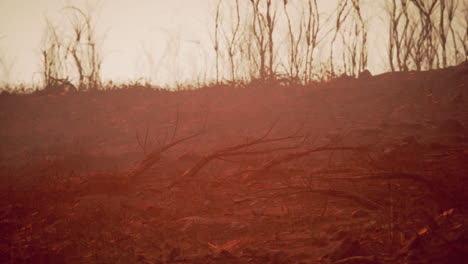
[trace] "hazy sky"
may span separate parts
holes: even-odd
[[[14,62],[14,66],[11,79],[24,82],[39,81],[40,58],[39,54],[41,40],[44,30],[44,18],[48,17],[53,20],[60,21],[63,7],[72,4],[82,7],[89,3],[94,7],[99,7],[97,11],[99,34],[104,39],[103,46],[104,62],[102,68],[102,74],[105,79],[111,79],[123,81],[143,77],[151,71],[169,71],[176,72],[180,78],[188,78],[195,74],[177,68],[183,65],[196,69],[206,66],[206,62],[200,61],[201,57],[210,52],[209,26],[214,10],[213,4],[214,0],[132,0],[77,1],[55,0],[0,0],[0,53],[7,61]],[[168,53],[174,52],[175,47],[171,47],[168,43],[174,43],[173,39],[178,39],[179,45],[177,58],[179,65],[170,65]],[[165,62],[164,70],[159,68],[157,62],[151,70],[146,63],[148,56],[144,53],[153,55],[155,61]],[[323,0],[318,2],[322,7],[333,6],[336,0]]]
[[[200,38],[205,38],[207,25],[209,10],[209,0],[109,0],[100,2],[98,12],[99,16],[98,24],[99,32],[104,39],[103,46],[104,59],[103,74],[104,78],[123,79],[133,78],[138,75],[137,68],[144,47],[149,50],[159,51],[165,48],[165,44],[168,38],[180,36],[182,39],[195,41]],[[48,17],[54,20],[60,19],[61,9],[70,3],[85,7],[88,2],[95,6],[98,1],[31,0],[0,0],[0,51],[8,60],[16,62],[12,78],[28,81],[32,78],[33,73],[38,70],[40,45],[44,27],[44,18]]]

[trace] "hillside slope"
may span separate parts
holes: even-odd
[[[339,79],[307,86],[283,86],[274,82],[258,82],[239,87],[222,85],[177,92],[159,91],[138,87],[128,89],[57,95],[17,95],[0,97],[0,189],[0,262],[44,263],[370,263],[460,263],[466,255],[467,230],[465,224],[468,165],[468,63],[454,67],[426,72],[387,73],[364,79]]]

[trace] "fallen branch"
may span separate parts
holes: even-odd
[[[181,177],[168,186],[168,188],[172,188],[185,180],[193,178],[199,171],[211,161],[215,159],[222,159],[225,157],[235,156],[250,155],[257,155],[270,153],[278,151],[297,148],[298,147],[279,148],[275,148],[267,150],[257,151],[243,151],[250,147],[257,146],[263,144],[277,142],[283,142],[288,140],[300,138],[305,138],[301,136],[290,136],[275,138],[267,139],[267,138],[274,126],[274,124],[267,132],[266,134],[259,138],[252,141],[229,147],[219,150],[205,156],[201,159],[192,167],[183,173]]]
[[[260,190],[253,193],[253,195],[260,193],[258,192],[273,191],[282,191],[286,190],[290,191],[291,190],[295,192],[288,192],[280,194],[276,193],[276,197],[284,195],[290,196],[291,195],[305,193],[312,193],[324,196],[329,196],[341,198],[352,201],[356,203],[369,210],[375,211],[383,207],[375,202],[359,196],[349,192],[329,189],[316,189],[309,187],[295,187],[289,186],[285,187],[269,188]],[[241,203],[248,200],[252,199],[252,195],[248,197],[240,200],[235,201],[235,203]]]
[[[358,176],[346,177],[333,177],[327,179],[336,180],[346,180],[350,181],[363,180],[380,180],[385,179],[383,180],[394,179],[409,179],[423,184],[433,194],[437,194],[437,197],[441,197],[446,200],[452,201],[453,202],[457,202],[446,193],[439,188],[433,183],[422,176],[417,174],[406,173],[396,172],[381,172],[383,173],[378,173],[362,174]]]
[[[262,174],[276,166],[277,166],[283,163],[289,162],[293,160],[301,158],[313,153],[318,152],[328,151],[347,150],[356,150],[361,149],[363,148],[355,147],[321,147],[317,148],[314,148],[301,151],[294,153],[288,154],[284,156],[279,157],[272,160],[265,165],[256,173],[261,174]]]
[[[376,256],[351,256],[353,257],[349,257],[338,260],[332,263],[335,264],[351,264],[355,263],[366,264],[374,264],[379,263],[377,260]]]
[[[160,149],[157,149],[148,154],[144,159],[134,164],[126,173],[129,178],[133,178],[138,176],[142,174],[143,172],[152,167],[155,163],[159,161],[163,152],[181,143],[191,139],[201,134],[201,132],[199,132],[173,142],[168,144],[164,146]]]
[[[211,161],[215,159],[223,159],[223,157],[235,156],[246,155],[255,155],[264,154],[268,153],[267,151],[251,152],[232,152],[265,143],[270,142],[276,142],[288,140],[296,138],[292,136],[288,137],[277,138],[265,140],[255,140],[251,142],[238,145],[220,150],[213,153],[205,156],[200,160],[192,167],[186,171],[184,173],[179,179],[168,187],[171,188],[183,181],[195,177],[196,174]],[[284,150],[284,148],[280,148],[276,149],[272,149],[269,153],[280,150]]]
[[[178,106],[177,112],[174,131],[173,132],[170,143],[166,144],[162,147],[154,150],[146,156],[146,152],[143,160],[137,162],[129,169],[123,174],[130,178],[134,178],[140,175],[145,171],[152,167],[155,163],[159,161],[162,153],[175,146],[181,143],[200,135],[203,132],[199,132],[178,140],[174,141],[178,130],[179,124],[179,116],[180,118],[179,110]],[[206,123],[205,123],[201,131],[203,131],[205,128]],[[146,145],[146,138],[145,143]]]

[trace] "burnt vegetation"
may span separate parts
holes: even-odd
[[[373,76],[368,69],[370,21],[360,0],[338,0],[335,12],[328,17],[320,12],[318,0],[218,1],[213,15],[212,42],[214,71],[211,82],[181,85],[175,90],[163,89],[149,82],[124,84],[105,83],[101,79],[102,56],[93,13],[74,7],[63,8],[68,20],[64,31],[48,21],[43,41],[41,89],[32,91],[6,87],[0,96],[0,263],[273,263],[277,264],[320,263],[348,264],[355,263],[465,263],[467,248],[468,124],[467,6],[463,1],[449,0],[414,1],[390,0],[384,7],[388,31],[388,44],[384,49],[389,72]],[[12,70],[4,59],[1,67]]]

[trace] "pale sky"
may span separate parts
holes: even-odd
[[[44,18],[48,17],[54,20],[60,20],[62,8],[70,4],[85,6],[88,1],[94,6],[98,6],[99,21],[97,25],[103,38],[103,52],[104,56],[103,71],[104,78],[126,80],[140,75],[137,68],[144,49],[152,50],[156,54],[165,49],[167,39],[179,36],[188,43],[199,40],[207,35],[207,15],[210,9],[208,0],[118,0],[96,1],[33,0],[0,0],[0,52],[10,61],[14,60],[15,64],[12,78],[27,82],[31,80],[33,73],[38,71],[40,45],[44,27]],[[34,79],[40,78],[37,74]]]
[[[104,79],[112,79],[118,81],[125,81],[142,77],[158,72],[155,76],[174,75],[181,79],[189,79],[204,69],[208,63],[200,58],[210,57],[205,54],[212,53],[209,31],[214,9],[213,4],[214,0],[105,0],[102,1],[68,0],[0,0],[0,55],[10,62],[14,62],[14,67],[10,77],[12,81],[28,82],[40,82],[40,44],[44,29],[45,16],[56,22],[63,18],[63,7],[72,4],[85,8],[87,3],[97,8],[99,34],[104,39],[102,48],[104,57],[102,68],[102,75]],[[323,0],[318,3],[323,7],[335,6],[336,0]],[[156,62],[152,69],[146,63],[148,56],[152,56]],[[369,59],[375,63],[380,63],[374,58],[383,55],[378,54]],[[179,43],[180,47],[174,47],[172,43]]]

